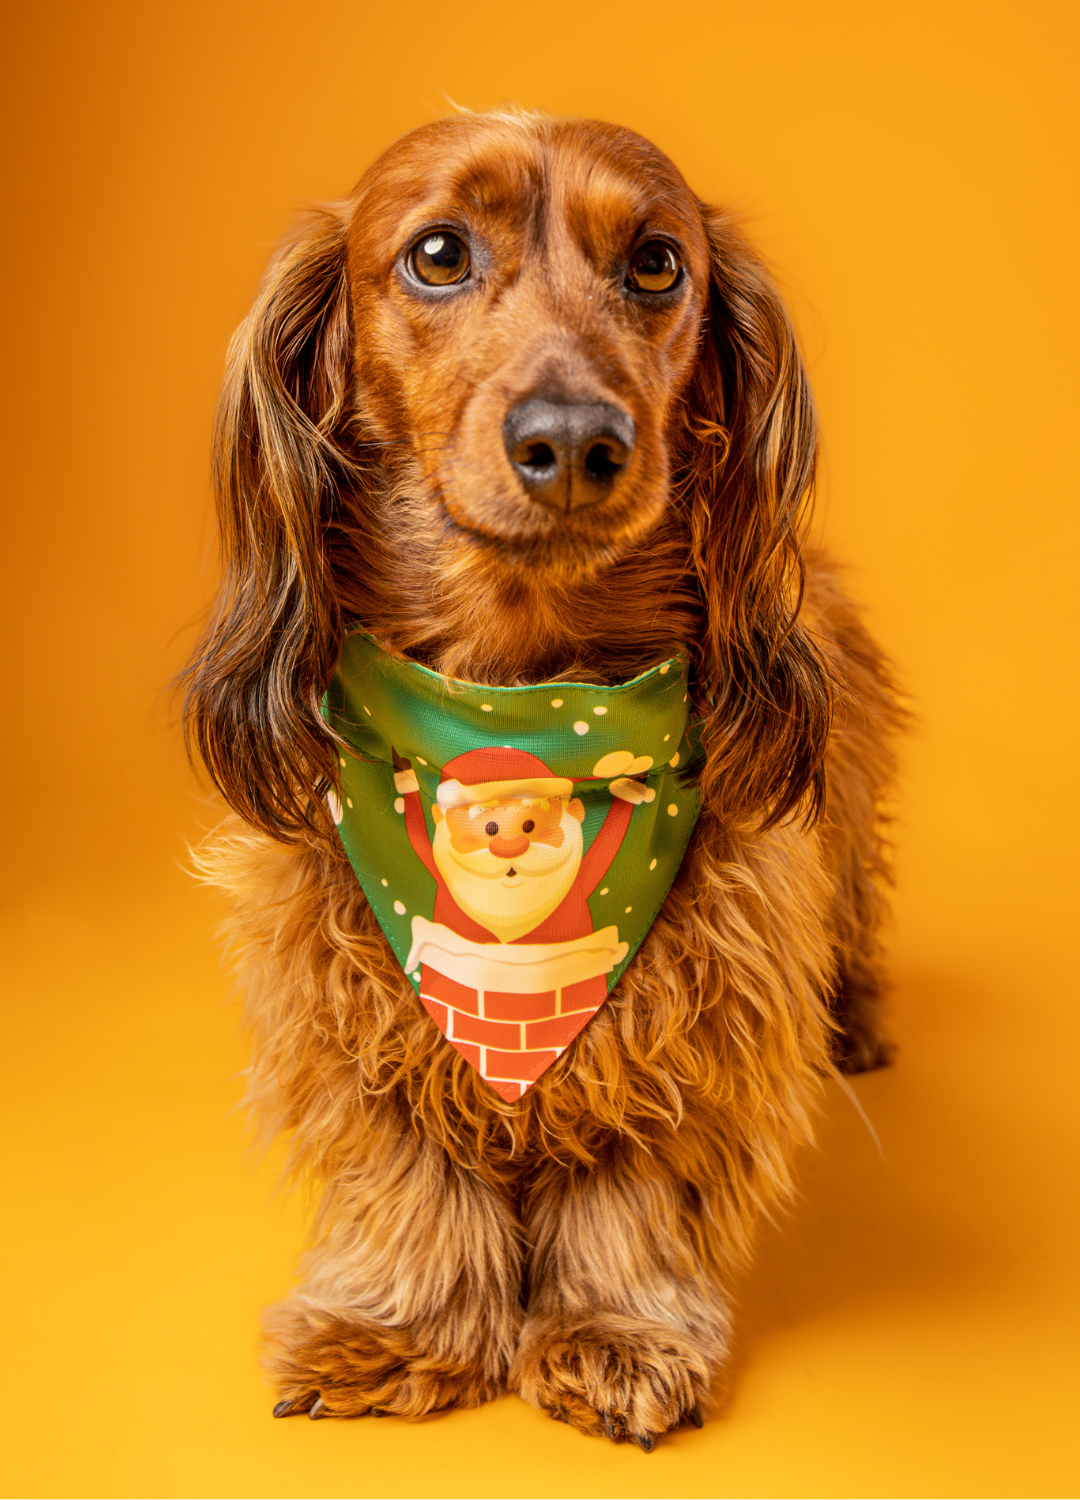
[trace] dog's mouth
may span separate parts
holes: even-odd
[[[444,523],[476,543],[496,549],[502,559],[532,570],[555,565],[561,573],[589,572],[614,561],[656,525],[668,500],[668,458],[655,411],[638,401],[632,407],[620,394],[630,375],[602,379],[588,372],[571,381],[557,373],[517,383],[487,380],[465,400],[453,423],[451,440],[424,463],[429,493],[442,512]]]

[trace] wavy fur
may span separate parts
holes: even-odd
[[[802,541],[817,443],[811,399],[789,323],[765,272],[727,216],[699,205],[669,162],[639,137],[598,123],[496,115],[444,120],[398,142],[342,203],[319,212],[280,255],[232,352],[215,445],[226,569],[222,597],[188,675],[190,738],[237,814],[201,852],[200,870],[233,898],[229,935],[254,1043],[249,1096],[266,1134],[289,1133],[292,1166],[321,1183],[321,1203],[301,1286],[268,1320],[268,1357],[287,1413],[412,1415],[486,1400],[507,1384],[579,1429],[650,1444],[720,1391],[729,1333],[728,1283],[750,1251],[755,1221],[789,1194],[792,1147],[810,1138],[819,1085],[835,1061],[854,1070],[884,1062],[879,936],[889,869],[882,809],[894,771],[889,735],[902,722],[888,669],[825,560]],[[430,1022],[396,963],[321,809],[337,760],[317,706],[348,620],[360,620],[391,649],[450,675],[482,683],[624,679],[682,649],[694,663],[694,708],[705,729],[704,809],[682,869],[634,962],[590,1025],[517,1104],[503,1103]],[[637,455],[615,500],[552,525],[516,488],[500,443],[507,402],[552,380],[601,400],[616,391],[637,424]],[[451,315],[412,305],[389,256],[423,221],[428,198],[451,223],[477,213],[476,234],[519,236],[518,272],[496,303],[461,300]],[[681,236],[690,287],[663,315],[629,313],[594,271],[601,249],[641,204],[663,203],[664,233]]]

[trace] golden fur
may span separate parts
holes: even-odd
[[[301,1285],[268,1319],[269,1358],[285,1414],[412,1416],[487,1400],[508,1385],[563,1421],[645,1446],[719,1395],[729,1335],[728,1289],[761,1213],[789,1193],[791,1149],[808,1136],[821,1080],[836,1063],[855,1071],[888,1059],[878,1017],[882,980],[878,935],[888,874],[880,810],[894,771],[888,733],[900,722],[888,670],[826,560],[802,543],[816,450],[812,406],[789,323],[765,273],[726,215],[696,201],[668,160],[636,135],[599,123],[491,114],[450,118],[397,142],[343,202],[318,211],[277,258],[232,352],[215,443],[226,571],[220,600],[188,675],[191,737],[236,813],[202,854],[202,867],[234,900],[230,934],[254,1040],[251,1093],[266,1133],[288,1132],[294,1167],[319,1181],[323,1195]],[[336,750],[318,709],[346,625],[357,620],[396,652],[475,683],[625,679],[680,650],[688,652],[706,751],[702,814],[679,876],[638,955],[596,1018],[518,1103],[504,1104],[431,1023],[392,955],[327,820],[322,793],[335,778]],[[503,453],[502,419],[513,400],[551,384],[582,399],[620,401],[637,425],[635,457],[611,501],[556,519],[523,496]],[[469,295],[437,304],[402,286],[395,259],[431,221],[469,229],[490,259]],[[637,307],[603,275],[640,224],[680,245],[686,272],[678,297]]]

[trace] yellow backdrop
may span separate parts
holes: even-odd
[[[7,906],[3,946],[6,1141],[4,1493],[31,1496],[1054,1496],[1075,1494],[1076,1186],[1075,775],[1076,262],[1073,6],[918,0],[896,9],[843,0],[658,3],[285,4],[283,0],[106,1],[93,5],[20,6],[4,89],[5,517]],[[446,97],[477,108],[506,101],[625,122],[661,144],[703,196],[733,205],[777,269],[797,319],[826,435],[821,521],[916,698],[924,726],[908,748],[895,937],[897,1068],[854,1085],[882,1141],[882,1159],[846,1098],[829,1092],[819,1152],[806,1154],[794,1217],[766,1240],[742,1295],[738,1393],[728,1416],[644,1453],[582,1438],[511,1399],[427,1424],[273,1422],[253,1352],[259,1307],[287,1286],[304,1216],[298,1197],[273,1197],[273,1164],[252,1166],[235,1104],[244,1054],[212,934],[217,909],[183,872],[185,845],[215,814],[185,766],[166,690],[214,582],[206,449],[225,347],[273,244],[302,200],[340,194],[394,136],[444,110]]]

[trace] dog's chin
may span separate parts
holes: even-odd
[[[494,484],[479,494],[475,489],[465,493],[451,480],[441,481],[437,476],[433,488],[436,501],[448,525],[479,547],[495,551],[507,566],[557,568],[562,574],[584,574],[617,561],[652,532],[667,509],[667,485],[626,486],[616,495],[566,513],[531,500],[520,485]]]

